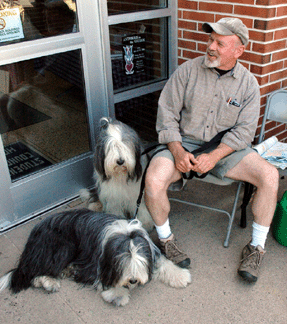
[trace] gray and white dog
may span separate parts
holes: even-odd
[[[100,121],[100,130],[96,145],[94,156],[94,176],[96,184],[96,188],[100,203],[96,202],[90,202],[88,208],[95,211],[105,211],[103,212],[124,216],[128,219],[132,218],[136,210],[137,199],[139,194],[143,171],[147,164],[147,157],[142,155],[143,147],[140,139],[137,133],[129,126],[119,121],[104,117]],[[139,208],[137,217],[141,222],[144,228],[149,232],[153,229],[154,225],[143,198]],[[82,198],[90,198],[90,194],[86,191],[81,191]]]
[[[43,288],[47,291],[54,292],[58,291],[60,287],[60,279],[64,273],[72,277],[76,282],[93,285],[94,288],[102,288],[101,297],[107,302],[119,306],[125,306],[130,301],[130,290],[139,285],[143,285],[153,279],[157,279],[169,286],[177,288],[184,288],[192,281],[190,272],[177,266],[163,256],[160,251],[151,240],[148,234],[143,228],[139,220],[128,221],[123,217],[93,211],[86,209],[76,209],[48,216],[48,217],[35,226],[31,232],[16,268],[11,270],[0,279],[0,292],[8,287],[12,292],[17,293],[30,287]]]

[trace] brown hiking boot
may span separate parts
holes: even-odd
[[[166,258],[170,260],[178,266],[182,268],[187,268],[190,264],[190,259],[184,252],[179,249],[177,241],[172,233],[171,235],[168,239],[160,240],[160,248],[162,252],[166,257]]]
[[[242,259],[240,265],[238,269],[238,274],[244,279],[250,283],[256,282],[259,275],[259,269],[263,259],[263,257],[266,251],[264,251],[262,247],[259,245],[256,247],[251,246],[249,242],[244,248],[242,252]]]

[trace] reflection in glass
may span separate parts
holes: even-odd
[[[107,1],[108,7],[108,14],[110,15],[129,12],[133,12],[143,10],[148,10],[161,8],[165,8],[167,5],[167,0],[132,0],[127,1],[117,0],[109,0]]]
[[[84,89],[84,79],[82,71],[82,62],[80,49],[75,51],[67,52],[11,64],[0,67],[0,129],[10,173],[12,180],[17,180],[49,166],[75,157],[90,150],[88,126],[86,115],[86,105]]]
[[[160,95],[160,91],[158,91],[153,93],[145,95],[115,104],[115,108],[116,118],[121,121],[127,124],[137,131],[140,136],[145,142],[156,141],[157,139],[157,135],[155,126],[157,113],[158,100]]]
[[[17,42],[42,38],[76,32],[78,31],[76,4],[75,0],[8,0],[0,2],[0,46]]]
[[[167,78],[168,73],[167,68],[167,58],[165,54],[167,53],[167,22],[166,18],[161,18],[157,19],[145,20],[114,25],[109,27],[110,38],[113,80],[114,91],[117,92],[140,86]]]

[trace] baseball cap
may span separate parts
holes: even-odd
[[[227,36],[228,35],[237,35],[241,40],[244,45],[247,46],[249,39],[249,35],[247,27],[246,27],[240,19],[231,17],[226,17],[228,18],[223,18],[218,21],[219,22],[213,23],[204,23],[202,26],[203,31],[207,33],[211,33],[213,31],[218,34],[221,35]]]

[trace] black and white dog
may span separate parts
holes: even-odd
[[[69,271],[76,282],[92,285],[96,288],[101,286],[103,290],[101,293],[104,300],[119,306],[124,306],[129,302],[130,296],[129,289],[146,283],[153,278],[161,281],[168,285],[178,288],[187,286],[191,281],[190,271],[178,267],[164,257],[153,243],[139,221],[135,220],[129,221],[122,217],[91,211],[87,209],[78,209],[62,212],[48,217],[34,227],[29,237],[16,269],[10,271],[0,279],[0,291],[8,287],[15,293],[30,287],[42,287],[46,290],[52,292],[58,291],[60,287],[59,279],[63,273]]]
[[[124,216],[128,219],[132,218],[136,210],[137,200],[140,190],[141,181],[144,169],[147,164],[147,157],[141,155],[143,150],[141,141],[137,133],[129,126],[119,121],[104,117],[100,121],[100,130],[96,145],[94,156],[94,175],[98,196],[103,212]],[[143,226],[147,231],[151,231],[154,226],[152,219],[147,209],[143,198],[139,208],[137,217],[141,221]],[[99,204],[96,202],[91,202],[87,208],[95,211],[99,211]],[[87,191],[82,190],[81,195],[83,199],[87,199],[91,197]]]

